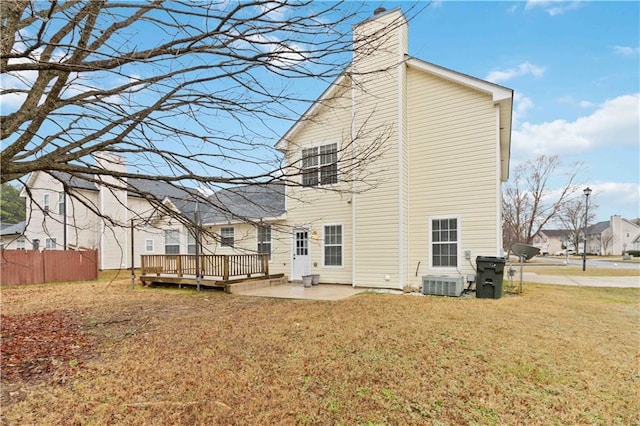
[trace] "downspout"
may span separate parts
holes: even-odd
[[[356,213],[355,206],[356,202],[355,198],[356,194],[355,187],[355,170],[354,168],[356,163],[355,154],[355,145],[356,141],[355,136],[355,109],[356,101],[355,103],[356,90],[354,82],[354,74],[352,71],[351,78],[351,153],[352,157],[351,159],[352,163],[351,172],[352,173],[351,180],[351,193],[352,225],[351,234],[352,232],[352,286],[356,288]]]
[[[503,215],[502,208],[502,201],[501,172],[502,168],[501,168],[500,123],[500,117],[501,111],[500,104],[495,104],[496,116],[496,148],[497,152],[496,159],[496,173],[497,183],[496,203],[497,213],[496,218],[497,222],[496,226],[497,250],[496,256],[500,257],[504,256],[502,228]]]
[[[399,229],[398,252],[399,288],[403,290],[404,284],[404,276],[405,272],[404,261],[404,210],[403,212],[404,204],[403,199],[404,195],[403,180],[404,169],[403,156],[403,123],[404,125],[403,114],[404,109],[403,106],[404,99],[403,92],[403,78],[404,61],[398,65],[398,117],[397,123],[398,129],[398,161],[399,159],[398,176],[399,187],[398,196],[399,208],[398,223]],[[402,43],[403,39],[400,33],[398,45],[399,52],[399,57],[404,58],[403,48]],[[400,32],[400,26],[396,31]]]

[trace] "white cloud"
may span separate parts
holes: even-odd
[[[537,66],[528,62],[524,62],[514,68],[510,68],[506,70],[495,70],[490,72],[484,79],[496,83],[501,81],[505,81],[510,80],[517,77],[527,75],[532,75],[536,78],[542,77],[546,69],[542,67]]]
[[[576,101],[573,97],[569,96],[562,96],[564,97],[557,98],[556,101],[560,103],[569,105],[573,107],[578,107],[583,109],[587,109],[592,108],[597,106],[598,105],[594,103],[586,100]]]
[[[557,120],[540,124],[524,123],[512,132],[513,148],[522,154],[528,153],[535,156],[543,154],[558,154],[580,150],[587,150],[608,144],[625,145],[637,145],[640,132],[640,94],[621,96],[603,103],[592,114],[578,118],[574,121]]]
[[[550,16],[554,16],[563,14],[569,11],[574,10],[580,7],[583,1],[574,1],[552,0],[528,0],[525,7],[525,10],[530,10],[538,7],[544,9]]]
[[[597,215],[604,220],[615,214],[621,215],[623,218],[632,219],[640,217],[640,212],[638,207],[640,204],[640,185],[637,183],[615,182],[596,182],[590,185],[593,190],[593,200],[598,206],[597,211]]]
[[[528,97],[524,95],[520,92],[515,92],[514,97],[513,120],[513,128],[517,127],[529,109],[530,110],[534,106],[533,101]]]
[[[612,46],[614,53],[624,56],[635,56],[639,54],[640,54],[640,47],[623,46],[617,45],[616,46]]]
[[[516,10],[517,10],[518,6],[519,5],[515,4],[513,5],[507,9],[507,13],[511,15],[515,14]]]

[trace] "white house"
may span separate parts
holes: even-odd
[[[625,219],[618,215],[612,215],[609,221],[600,222],[587,228],[588,239],[587,240],[587,252],[592,253],[597,253],[603,255],[621,255],[628,250],[639,250],[638,242],[640,241],[640,225],[629,220]]]
[[[36,172],[29,177],[21,195],[27,199],[27,221],[21,241],[23,248],[54,250],[84,248],[98,249],[100,270],[131,267],[131,245],[135,267],[140,266],[140,254],[160,254],[195,253],[195,239],[193,230],[188,226],[188,221],[193,220],[197,204],[193,190],[179,188],[160,181],[140,179],[130,179],[125,187],[113,189],[106,186],[102,176],[74,176],[58,172]],[[200,218],[206,231],[203,252],[220,254],[239,253],[274,252],[276,235],[271,233],[271,224],[282,224],[284,216],[284,188],[280,185],[259,186],[232,188],[219,191],[212,196],[209,203],[199,204]],[[178,213],[174,218],[162,212],[148,200],[140,196],[139,192],[151,194],[161,199],[163,204]],[[95,161],[107,161],[111,169],[117,168],[123,172],[127,169],[123,158],[101,153]]]

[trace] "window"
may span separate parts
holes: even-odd
[[[32,249],[35,250],[39,250],[40,239],[34,239],[32,242]]]
[[[455,218],[447,218],[443,219],[431,219],[431,248],[432,253],[431,257],[432,263],[432,267],[457,268],[458,264],[458,220]]]
[[[146,239],[145,242],[145,252],[150,253],[154,252],[154,240],[152,239]]]
[[[271,225],[260,225],[257,230],[258,234],[257,250],[259,254],[269,254],[269,260],[271,260]]]
[[[318,147],[306,148],[302,150],[302,182],[303,186],[312,186],[336,184],[338,180],[337,155],[337,143],[324,145]]]
[[[58,214],[63,215],[65,214],[65,194],[64,192],[60,192],[58,198]]]
[[[226,247],[233,247],[234,245],[234,228],[232,227],[222,227],[220,231],[221,242],[221,246]]]
[[[165,230],[165,254],[180,254],[180,230]]]
[[[50,194],[47,193],[43,195],[43,206],[44,212],[49,212],[50,210]]]
[[[324,227],[324,266],[342,266],[342,225],[330,225]]]
[[[196,254],[196,240],[194,236],[190,231],[188,235],[188,240],[187,253],[190,254]]]
[[[23,237],[19,237],[16,242],[16,249],[21,250],[25,250],[26,246],[25,238]]]
[[[52,250],[56,249],[56,239],[54,238],[47,238],[45,241],[45,248],[48,250]]]

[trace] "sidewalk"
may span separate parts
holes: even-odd
[[[627,276],[625,277],[609,277],[587,276],[572,276],[550,275],[539,275],[533,272],[524,272],[523,279],[526,282],[548,284],[597,287],[613,287],[636,288],[640,288],[640,277]],[[514,278],[514,283],[519,281],[519,271]]]

